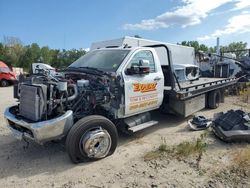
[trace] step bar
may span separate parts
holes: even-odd
[[[146,122],[142,124],[132,127],[129,128],[130,131],[135,132],[139,131],[152,126],[159,123],[158,122],[158,121],[151,120],[151,121]]]

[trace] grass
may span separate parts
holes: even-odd
[[[144,156],[144,161],[149,161],[157,159],[161,157],[163,153],[158,150],[154,150],[156,151],[151,151],[146,153]]]
[[[205,140],[207,133],[204,133],[200,135],[200,137],[193,141],[186,141],[181,143],[177,145],[175,149],[176,153],[177,156],[182,157],[187,157],[191,155],[201,154],[201,153],[205,152],[206,146],[207,148],[207,144]]]
[[[250,147],[248,147],[243,149],[242,149],[235,152],[232,156],[233,156],[231,161],[230,170],[235,173],[239,173],[244,175],[248,177],[250,177]]]
[[[250,89],[250,82],[245,82],[247,83],[239,83],[233,86],[228,88],[229,89],[226,89],[224,94],[226,95],[224,96],[233,95],[241,96],[243,95],[248,92],[246,91]]]
[[[246,89],[240,93],[241,95],[241,100],[244,104],[245,103],[249,104],[250,102],[250,88],[248,88]]]
[[[168,145],[167,147],[166,140],[166,139],[162,137],[161,140],[162,142],[157,149],[146,153],[144,156],[144,161],[150,161],[156,159],[157,159],[164,156],[164,154],[172,152],[171,151],[171,149]]]
[[[218,170],[218,169],[211,174],[211,178],[215,180],[223,183],[224,182],[231,185],[231,187],[238,187],[240,183],[241,184],[248,182],[250,178],[250,147],[245,147],[247,148],[240,149],[232,153],[228,153],[231,155],[231,158],[228,165],[225,165]]]
[[[185,159],[188,157],[194,156],[196,157],[197,167],[199,167],[199,164],[203,154],[206,150],[207,144],[206,142],[207,132],[206,132],[202,134],[201,133],[200,137],[192,141],[186,141],[179,144],[171,147],[167,145],[165,140],[166,139],[162,138],[162,142],[157,149],[146,153],[144,156],[144,161],[148,161],[161,158],[164,157],[175,158],[179,160]]]
[[[239,90],[238,96],[235,102],[232,103],[236,105],[239,106],[240,106],[243,111],[245,110],[249,110],[250,108],[249,109],[250,99],[250,82],[247,82],[245,86],[241,86],[243,87]]]

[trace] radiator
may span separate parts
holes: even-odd
[[[47,86],[45,85],[39,84],[41,85],[25,85],[25,84],[20,86],[20,102],[19,109],[20,115],[29,120],[36,121],[40,121],[46,112],[46,105],[47,91]]]

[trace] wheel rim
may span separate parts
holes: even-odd
[[[79,147],[81,152],[86,155],[86,153],[89,158],[104,158],[109,152],[111,147],[112,141],[110,136],[108,132],[100,127],[99,128],[88,130],[81,138]]]
[[[7,81],[3,80],[1,83],[3,87],[6,87],[7,85]]]

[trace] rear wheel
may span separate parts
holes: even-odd
[[[7,87],[9,84],[7,80],[1,80],[0,82],[0,86],[3,87]]]
[[[214,109],[218,108],[221,101],[221,94],[219,90],[214,90],[216,91],[211,91],[208,95],[208,107],[212,109]]]
[[[108,156],[114,153],[117,146],[118,134],[115,125],[111,121],[104,117],[96,115],[91,115],[93,116],[88,116],[78,121],[71,129],[68,134],[66,141],[66,149],[69,155],[72,162],[77,163],[86,161],[91,160],[97,160]]]

